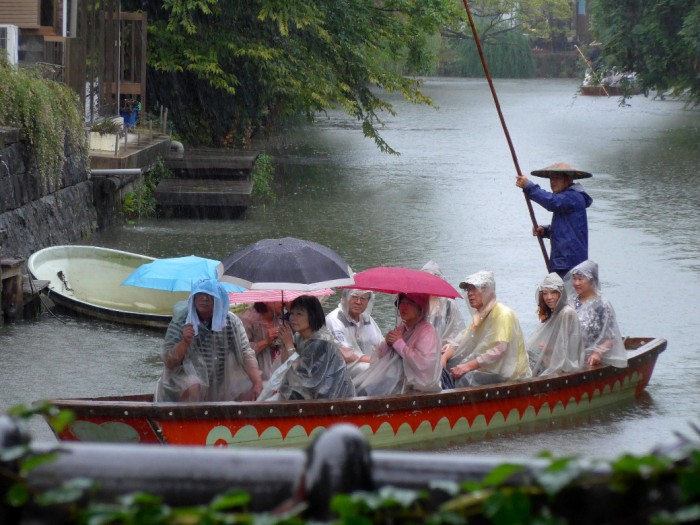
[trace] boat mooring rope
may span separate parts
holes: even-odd
[[[467,0],[463,0],[463,4],[465,8],[474,39],[484,71],[495,105],[508,145],[518,177],[522,175],[517,157],[500,105],[490,73],[483,52],[478,35]],[[523,192],[533,226],[536,232],[538,226],[530,198]],[[548,272],[549,270],[549,258],[541,235],[537,233],[537,237]]]

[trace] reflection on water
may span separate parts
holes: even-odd
[[[533,295],[546,271],[521,192],[514,186],[515,172],[486,82],[476,80],[429,79],[425,87],[440,109],[409,105],[396,99],[397,117],[387,117],[381,133],[401,156],[382,155],[347,116],[335,113],[320,117],[315,126],[289,129],[265,145],[278,164],[276,205],[250,209],[245,220],[150,220],[97,234],[90,243],[160,258],[194,254],[217,259],[260,238],[294,236],[326,244],[345,257],[356,272],[379,265],[421,268],[429,259],[437,262],[452,285],[481,268],[495,271],[499,299],[517,312],[526,335],[537,326]],[[700,399],[700,365],[695,355],[700,322],[694,312],[700,292],[700,209],[697,168],[700,163],[698,114],[677,102],[634,97],[628,107],[619,107],[617,98],[576,97],[577,83],[568,80],[498,81],[495,87],[524,173],[562,160],[595,174],[583,183],[595,201],[589,211],[591,255],[600,265],[602,288],[614,305],[624,335],[667,337],[669,349],[661,355],[648,390],[653,403],[638,400],[571,422],[557,421],[543,429],[524,429],[476,443],[451,444],[448,449],[479,454],[529,454],[545,449],[554,453],[611,456],[623,451],[644,452],[660,440],[671,439],[674,428],[684,430]],[[3,368],[0,372],[0,395],[4,406],[44,397],[138,393],[151,389],[159,372],[159,335],[95,322],[69,320],[66,325],[47,318],[33,325],[20,324],[0,329]],[[374,313],[383,332],[391,328],[395,318],[391,297],[379,296]],[[548,224],[550,214],[535,205],[538,222]],[[336,295],[327,302],[328,309],[338,304]]]

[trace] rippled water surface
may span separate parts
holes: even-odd
[[[545,274],[544,260],[530,231],[531,225],[523,195],[514,185],[515,169],[486,83],[478,80],[426,79],[425,90],[434,100],[438,109],[411,105],[395,99],[396,117],[387,116],[381,133],[401,156],[384,155],[360,132],[357,123],[338,113],[321,116],[314,125],[286,130],[263,147],[274,154],[279,167],[275,185],[279,197],[276,205],[251,210],[244,221],[148,220],[95,235],[89,243],[160,257],[194,254],[218,259],[261,238],[291,235],[327,244],[344,256],[356,272],[377,265],[419,267],[433,258],[453,285],[470,273],[486,268],[496,272],[498,298],[517,312],[526,335],[536,328],[534,290]],[[523,173],[563,160],[595,175],[584,183],[595,202],[589,210],[590,257],[599,263],[603,291],[613,302],[624,335],[665,337],[669,342],[667,351],[661,355],[646,393],[640,399],[580,418],[440,448],[462,453],[530,455],[546,449],[557,455],[574,454],[604,458],[625,452],[644,453],[656,444],[672,439],[673,431],[688,432],[688,422],[697,419],[700,402],[700,366],[696,357],[700,320],[696,310],[700,292],[699,112],[685,109],[681,102],[634,97],[622,108],[617,98],[577,97],[575,81],[497,81],[496,88]],[[162,334],[82,319],[45,315],[39,323],[17,323],[0,329],[0,409],[41,398],[150,392],[161,368],[157,357]],[[394,320],[389,297],[381,297],[374,312],[384,332]],[[53,439],[45,425],[38,421],[32,429],[38,437]],[[538,222],[547,223],[549,214],[535,205]]]

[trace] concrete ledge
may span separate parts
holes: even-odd
[[[152,139],[129,142],[126,148],[121,148],[116,156],[113,152],[96,151],[90,150],[90,165],[91,169],[110,169],[143,168],[155,163],[158,157],[166,158],[170,149],[170,136],[157,136]]]

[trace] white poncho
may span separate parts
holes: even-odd
[[[579,275],[589,280],[595,292],[595,296],[582,302],[577,295],[573,300],[573,305],[577,312],[581,327],[584,349],[581,362],[584,366],[587,360],[593,352],[599,352],[601,356],[601,364],[611,365],[621,369],[627,367],[627,359],[626,352],[614,310],[610,302],[601,295],[598,274],[598,265],[593,261],[587,260],[573,268],[571,272],[572,276]]]
[[[544,290],[551,290],[558,291],[560,295],[558,303],[547,319],[527,338],[526,345],[533,376],[551,375],[560,372],[571,372],[579,369],[583,350],[579,320],[576,312],[567,302],[567,297],[563,280],[555,273],[550,273],[539,286],[536,293],[536,301],[539,305]]]
[[[381,332],[377,324],[371,316],[374,299],[374,293],[366,291],[351,289],[344,289],[342,295],[340,305],[326,316],[326,325],[339,345],[344,355],[351,354],[357,359],[353,362],[346,361],[349,370],[353,378],[368,368],[369,364],[358,360],[363,356],[371,357],[375,349],[383,339]],[[364,311],[360,316],[359,321],[355,321],[349,314],[349,302],[351,297],[356,294],[369,294],[369,301]]]
[[[442,345],[449,344],[455,345],[458,337],[466,327],[466,324],[457,303],[454,299],[444,297],[430,296],[429,309],[426,320],[434,326],[440,338]],[[434,261],[430,261],[423,266],[422,270],[437,276],[445,280],[444,276],[438,265]]]
[[[162,352],[163,361],[183,339],[183,330],[186,324],[192,323],[196,335],[190,344],[180,365],[172,369],[165,368],[156,388],[155,401],[178,401],[185,390],[196,384],[200,385],[200,401],[221,401],[234,400],[251,389],[252,383],[246,370],[258,369],[254,351],[250,348],[248,339],[240,319],[228,311],[229,303],[227,292],[216,281],[207,280],[199,282],[194,286],[186,306],[179,303],[174,310],[174,314],[165,336]],[[211,326],[207,326],[199,320],[194,303],[194,298],[197,293],[206,293],[214,297],[214,310]]]

